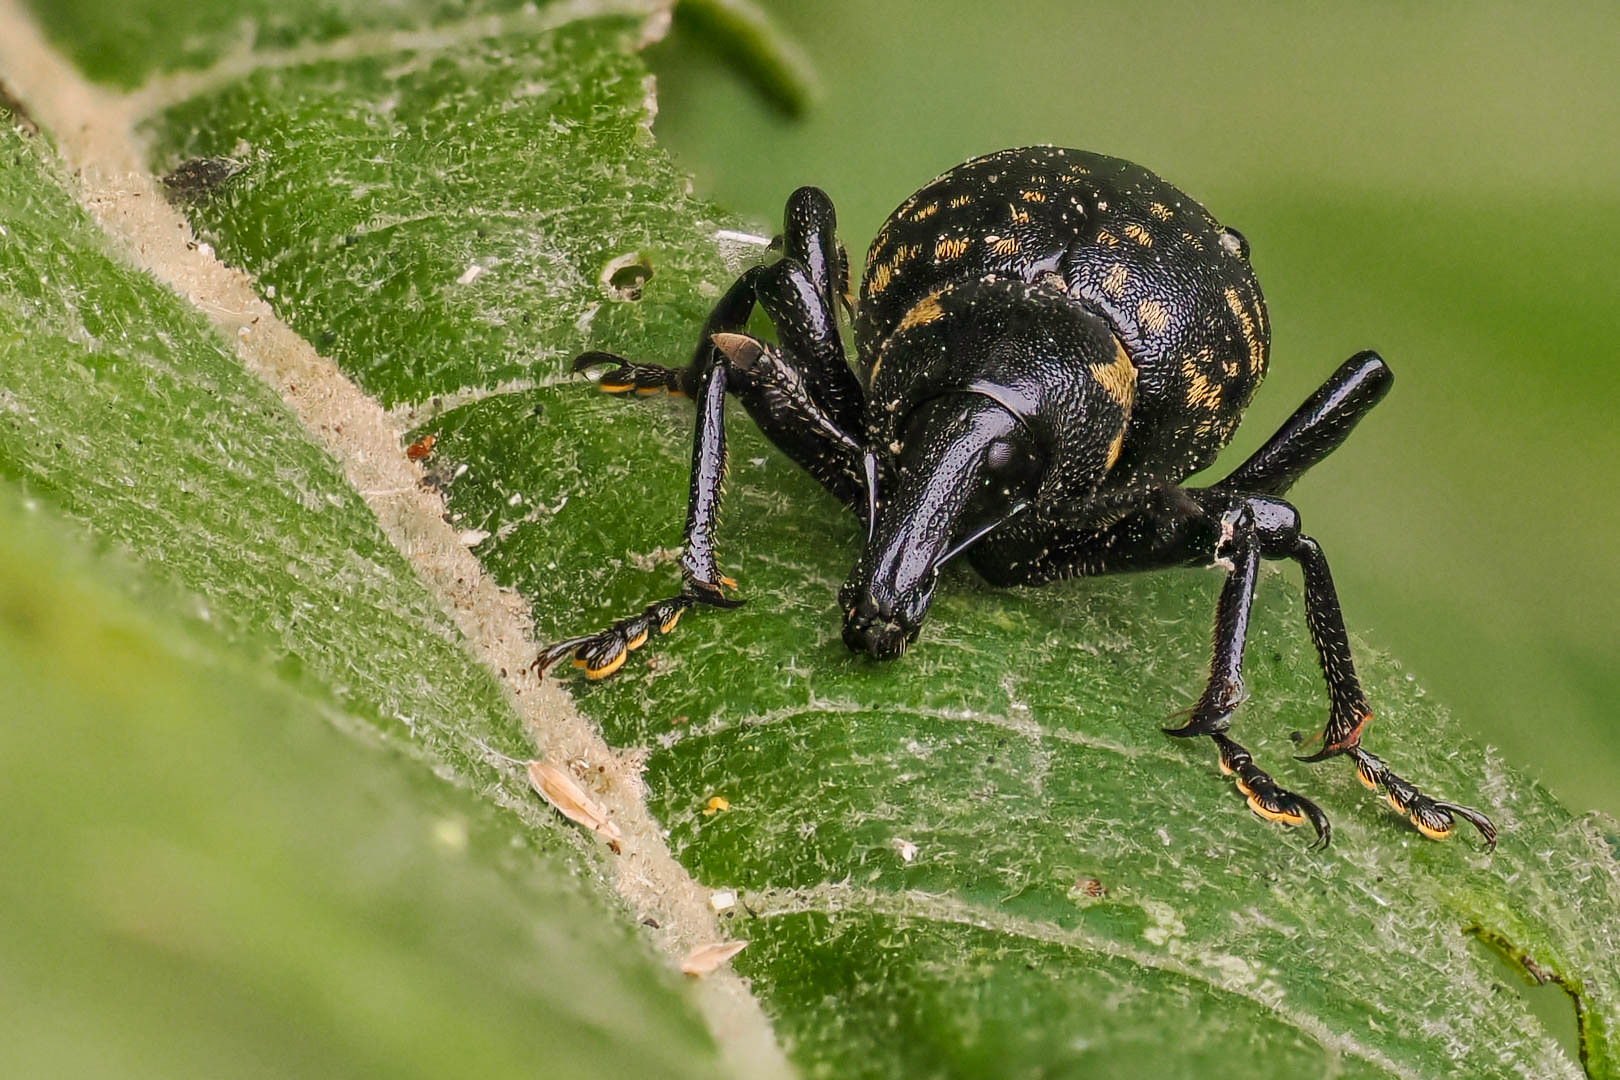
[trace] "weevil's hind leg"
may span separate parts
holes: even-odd
[[[1486,841],[1488,848],[1495,848],[1498,836],[1497,828],[1489,818],[1473,808],[1424,796],[1414,785],[1392,772],[1381,759],[1358,746],[1348,752],[1357,764],[1357,775],[1362,784],[1375,792],[1382,789],[1386,799],[1395,810],[1407,817],[1420,832],[1433,839],[1447,839],[1454,830],[1456,818],[1462,818],[1478,829]]]
[[[1311,537],[1300,535],[1291,555],[1303,569],[1307,621],[1327,685],[1331,704],[1330,718],[1321,736],[1322,750],[1301,760],[1316,761],[1347,753],[1356,764],[1358,777],[1371,791],[1382,791],[1390,805],[1427,837],[1441,839],[1451,836],[1457,816],[1477,827],[1491,849],[1495,846],[1498,831],[1489,818],[1474,808],[1430,798],[1389,769],[1383,761],[1360,747],[1362,735],[1373,715],[1356,675],[1343,618],[1327,561],[1319,546]]]
[[[1214,485],[1212,490],[1281,497],[1299,477],[1341,445],[1350,432],[1387,393],[1393,382],[1393,372],[1378,354],[1369,350],[1357,354],[1345,362],[1284,424],[1262,447],[1228,476]]]
[[[1214,560],[1229,569],[1218,603],[1210,675],[1207,686],[1186,724],[1166,732],[1179,737],[1207,735],[1218,745],[1220,770],[1234,778],[1256,816],[1296,827],[1309,821],[1316,831],[1316,845],[1325,848],[1331,841],[1331,825],[1317,804],[1278,785],[1270,775],[1256,765],[1249,751],[1225,735],[1234,711],[1247,696],[1242,675],[1243,658],[1262,552],[1253,512],[1247,502],[1240,502],[1223,513]]]

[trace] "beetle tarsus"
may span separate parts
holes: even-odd
[[[683,394],[682,370],[659,365],[632,362],[614,354],[603,352],[587,352],[578,357],[573,364],[573,371],[582,372],[598,366],[613,365],[611,370],[605,372],[597,379],[597,387],[604,392],[616,395],[634,394],[644,396],[664,392],[677,395]]]
[[[645,644],[653,633],[664,635],[673,631],[685,611],[698,602],[712,602],[687,592],[677,596],[650,604],[640,614],[619,620],[603,631],[559,641],[543,650],[532,665],[541,677],[552,665],[572,653],[574,666],[581,668],[589,679],[600,680],[612,675],[622,667],[629,653]]]
[[[1248,750],[1223,734],[1210,735],[1218,747],[1220,767],[1223,773],[1232,776],[1238,788],[1247,798],[1251,811],[1264,819],[1295,827],[1310,822],[1316,833],[1313,849],[1325,849],[1331,842],[1332,829],[1327,817],[1315,803],[1283,788],[1267,773],[1256,765]]]
[[[1357,746],[1346,751],[1357,764],[1357,777],[1364,786],[1375,792],[1381,791],[1391,807],[1405,816],[1419,832],[1432,839],[1447,839],[1453,834],[1456,817],[1466,820],[1480,832],[1486,843],[1487,850],[1495,850],[1499,832],[1489,817],[1471,807],[1435,799],[1425,795],[1414,785],[1394,773],[1381,758]]]

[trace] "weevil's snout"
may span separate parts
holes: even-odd
[[[934,597],[941,565],[954,543],[987,514],[993,519],[1014,493],[1003,489],[1000,476],[1009,460],[1027,457],[1016,418],[993,399],[974,393],[957,393],[931,399],[917,408],[905,427],[904,442],[889,489],[879,493],[878,509],[867,545],[839,597],[844,616],[843,639],[851,649],[881,659],[898,658],[917,637]]]
[[[932,598],[932,588],[912,595],[907,603],[897,603],[895,598],[881,599],[868,590],[860,590],[846,584],[840,597],[845,613],[843,640],[852,651],[863,652],[876,659],[887,660],[901,656],[918,635],[923,614]]]

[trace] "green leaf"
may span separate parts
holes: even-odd
[[[0,516],[0,678],[11,704],[0,734],[0,785],[7,793],[6,873],[0,876],[0,1042],[18,1075],[268,1075],[530,1073],[709,1075],[715,1048],[669,969],[655,963],[602,881],[596,853],[537,805],[513,770],[497,768],[479,741],[530,756],[512,708],[342,474],[262,381],[245,370],[194,309],[109,253],[105,240],[70,198],[36,145],[5,126],[0,139]]]
[[[1305,837],[1253,820],[1203,744],[1167,740],[1156,728],[1199,689],[1217,579],[1189,572],[1000,592],[950,574],[917,648],[896,664],[872,665],[842,648],[834,597],[860,542],[856,528],[810,481],[739,421],[725,525],[725,564],[750,600],[737,613],[696,613],[604,684],[578,686],[575,697],[612,743],[646,759],[648,799],[680,859],[706,887],[741,892],[729,929],[752,943],[736,960],[807,1075],[1093,1075],[1147,1066],[1171,1077],[1260,1070],[1362,1076],[1580,1075],[1522,998],[1503,990],[1490,941],[1560,978],[1581,1003],[1581,1048],[1590,1076],[1614,1072],[1620,885],[1615,824],[1572,814],[1476,744],[1387,657],[1357,650],[1379,717],[1368,744],[1426,790],[1487,809],[1505,833],[1496,853],[1424,840],[1365,793],[1344,764],[1299,765],[1287,732],[1319,728],[1326,705],[1291,576],[1268,574],[1249,650],[1251,699],[1237,722],[1247,744],[1282,783],[1317,798],[1336,822],[1334,848],[1309,853]],[[280,316],[434,443],[432,473],[487,570],[531,600],[542,639],[588,630],[675,589],[691,412],[683,401],[607,401],[565,370],[583,347],[678,364],[728,275],[714,244],[725,217],[695,201],[650,138],[637,19],[608,16],[437,37],[271,55],[154,89],[148,127],[157,172],[228,162],[229,178],[190,195],[188,215],[224,258],[254,275]]]

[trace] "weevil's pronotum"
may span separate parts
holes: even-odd
[[[1004,150],[960,165],[923,187],[892,214],[871,246],[856,306],[831,202],[821,190],[801,187],[787,202],[780,260],[746,270],[712,310],[690,364],[679,370],[592,352],[578,358],[576,369],[611,365],[598,384],[610,393],[676,391],[698,403],[680,593],[598,633],[557,643],[540,656],[541,669],[570,653],[591,678],[610,676],[655,631],[666,634],[692,605],[735,606],[715,557],[714,536],[726,459],[723,411],[727,394],[736,395],[768,438],[850,508],[868,528],[865,546],[839,596],[848,647],[884,659],[899,657],[918,636],[944,563],[959,554],[994,585],[1033,585],[1079,575],[1203,565],[1224,569],[1208,686],[1175,736],[1208,736],[1256,814],[1292,825],[1310,822],[1324,846],[1332,831],[1318,805],[1278,785],[1226,731],[1245,694],[1241,666],[1260,559],[1292,559],[1303,571],[1308,624],[1332,705],[1316,760],[1347,754],[1361,778],[1430,838],[1448,837],[1460,816],[1495,844],[1496,828],[1480,811],[1424,795],[1360,745],[1372,712],[1360,686],[1326,559],[1283,494],[1305,471],[1331,453],[1390,388],[1392,372],[1376,353],[1363,351],[1344,363],[1254,456],[1208,487],[1182,487],[1225,446],[1268,367],[1270,327],[1245,238],[1156,174],[1120,159],[1053,146]],[[780,345],[767,344],[743,332],[756,302],[775,323]],[[846,358],[837,327],[839,307],[852,309],[858,376]]]

